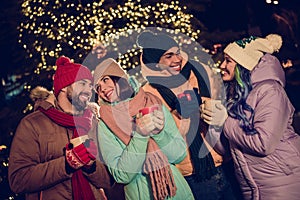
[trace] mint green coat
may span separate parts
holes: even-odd
[[[150,187],[150,183],[142,170],[146,155],[147,145],[149,137],[144,137],[135,132],[130,142],[127,146],[117,137],[110,130],[103,121],[100,121],[99,126],[98,140],[104,161],[107,165],[110,172],[113,176],[116,182],[126,184],[124,188],[126,199],[131,200],[148,200],[152,199],[152,192]],[[164,105],[163,110],[165,118],[165,125],[163,130],[159,134],[151,136],[157,143],[163,152],[167,157],[169,161],[173,174],[177,189],[176,194],[173,198],[169,198],[167,199],[188,200],[193,200],[194,198],[188,185],[184,178],[175,166],[174,164],[181,162],[186,156],[186,143],[180,134],[174,121],[170,113]]]

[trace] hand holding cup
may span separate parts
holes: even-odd
[[[139,114],[136,117],[136,131],[140,134],[144,136],[148,136],[157,134],[163,129],[164,125],[164,115],[162,111],[160,106],[156,105],[153,106],[144,108],[139,110]]]
[[[95,160],[97,155],[97,147],[93,140],[88,138],[87,134],[82,136],[70,140],[70,141],[71,142],[66,145],[66,150],[65,154],[66,160],[71,167],[75,169],[78,169],[84,166],[91,166]]]
[[[201,117],[207,124],[220,127],[221,125],[222,127],[224,123],[228,116],[226,108],[222,105],[221,100],[208,99],[210,100],[206,100],[202,105],[201,103],[200,109]]]

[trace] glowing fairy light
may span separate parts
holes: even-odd
[[[21,6],[23,15],[25,20],[18,26],[19,34],[19,41],[30,57],[34,56],[34,65],[39,69],[34,71],[39,74],[44,70],[54,70],[55,59],[62,55],[80,58],[84,59],[97,43],[101,42],[101,45],[113,47],[115,52],[119,52],[118,45],[114,42],[120,37],[127,37],[132,29],[142,29],[151,26],[171,29],[197,39],[200,32],[194,29],[191,23],[192,15],[185,13],[186,7],[180,6],[179,1],[173,1],[167,4],[162,2],[151,5],[142,5],[140,1],[135,1],[129,0],[121,5],[117,5],[112,7],[107,5],[104,0],[97,2],[91,0],[82,2],[75,4],[65,0],[46,1],[40,0],[24,0]],[[120,58],[125,66],[135,67],[136,63],[131,63],[130,58],[137,54],[131,49],[136,49],[136,46],[130,46],[126,56]]]
[[[128,45],[124,44],[120,46],[117,42],[120,40],[132,36],[132,32],[137,30],[141,31],[149,27],[160,27],[163,29],[168,29],[170,34],[183,34],[189,37],[194,41],[198,39],[200,32],[199,28],[192,23],[193,15],[186,13],[186,7],[180,5],[179,1],[173,1],[166,3],[161,2],[150,5],[149,1],[146,4],[139,0],[137,1],[129,0],[119,5],[110,5],[103,0],[96,1],[90,0],[80,1],[76,4],[67,0],[55,0],[51,1],[37,0],[24,0],[21,6],[23,16],[22,21],[18,26],[19,36],[19,42],[25,50],[28,60],[34,68],[32,78],[36,82],[41,79],[33,77],[40,77],[44,74],[49,78],[49,72],[53,72],[56,70],[55,61],[59,56],[64,55],[76,59],[76,62],[83,62],[90,52],[95,53],[95,59],[100,59],[109,52],[116,52],[118,62],[120,63],[125,70],[134,69],[139,65],[139,59],[140,51],[136,45],[131,43]],[[29,91],[32,87],[30,81],[25,84],[24,90]],[[180,44],[184,43],[188,44],[191,40],[183,41],[175,37]],[[32,110],[31,104],[25,108],[24,113]],[[139,75],[135,70],[133,75]],[[198,60],[196,54],[195,59]]]

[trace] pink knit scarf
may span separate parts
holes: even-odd
[[[150,93],[146,93],[141,89],[134,98],[128,102],[129,101],[124,101],[117,104],[113,106],[109,105],[101,105],[100,114],[101,118],[104,122],[110,129],[124,144],[128,145],[131,139],[131,135],[134,124],[133,118],[137,115],[139,110],[142,108],[151,106],[157,104],[161,105],[162,103],[160,99]],[[156,142],[151,137],[148,143],[147,150],[146,161],[145,159],[143,170],[148,176],[150,180],[154,200],[160,200],[164,199],[169,196],[170,197],[175,196],[176,192],[176,187],[174,179],[170,165],[166,156],[160,149]]]

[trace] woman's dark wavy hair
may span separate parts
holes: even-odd
[[[226,104],[229,116],[231,116],[231,117],[239,120],[239,124],[242,129],[248,134],[252,135],[257,133],[257,131],[254,127],[253,122],[254,115],[254,111],[250,105],[246,103],[246,98],[247,100],[248,95],[252,89],[251,79],[250,78],[251,76],[250,71],[241,66],[242,65],[237,64],[235,70],[235,79],[232,81],[223,83],[225,84],[227,100],[227,104]],[[251,114],[249,120],[246,115],[245,111],[249,111]]]
[[[118,84],[120,89],[119,94],[120,96],[119,97],[121,101],[125,100],[134,96],[134,90],[130,84],[129,83],[127,79],[119,77],[114,76],[110,76],[113,81]]]
[[[133,97],[135,93],[134,90],[127,80],[127,79],[115,76],[110,76],[109,74],[109,76],[113,81],[114,83],[119,85],[119,90],[120,88],[119,95],[120,101],[126,100],[127,99]],[[107,101],[103,99],[103,101],[107,102]],[[96,100],[97,102],[97,99]]]

